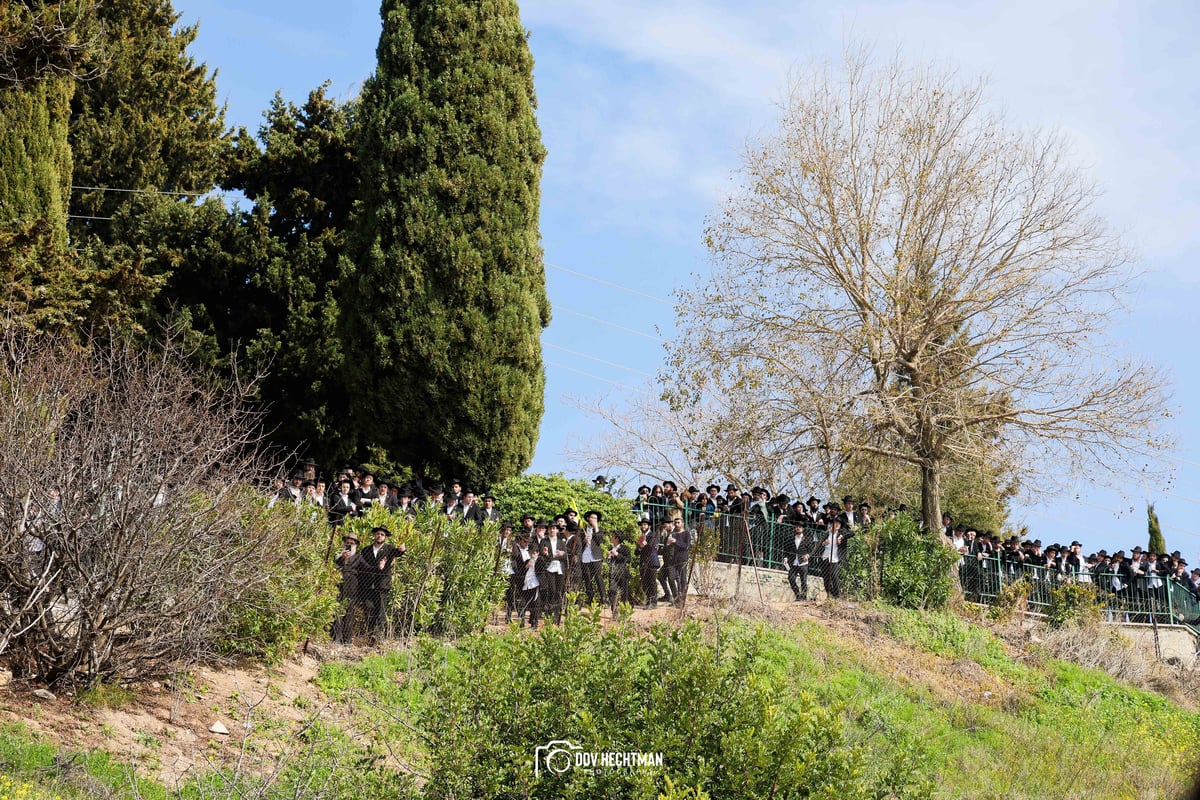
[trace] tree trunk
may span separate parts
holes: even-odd
[[[940,463],[934,462],[921,465],[921,483],[922,519],[926,530],[936,534],[941,534],[940,483]]]

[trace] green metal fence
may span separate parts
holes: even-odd
[[[1102,601],[1102,617],[1109,622],[1147,623],[1185,626],[1200,634],[1200,601],[1190,587],[1169,576],[1135,576],[1130,585],[1112,580],[1120,577],[1111,571],[1073,574],[1007,559],[999,553],[965,556],[957,572],[967,601],[995,605],[1006,586],[1023,579],[1029,582],[1027,609],[1035,613],[1044,613],[1049,609],[1051,590],[1066,583],[1090,583]],[[796,527],[793,523],[769,519],[759,511],[732,515],[686,505],[682,507],[654,501],[642,507],[656,526],[671,516],[681,516],[690,530],[702,530],[717,536],[716,560],[729,563],[755,564],[762,569],[786,570],[785,553],[793,543]],[[810,573],[819,575],[821,530],[810,531]]]

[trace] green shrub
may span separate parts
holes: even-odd
[[[261,524],[263,529],[283,531],[282,536],[260,544],[278,553],[265,567],[266,579],[261,586],[243,596],[230,606],[231,630],[221,643],[221,649],[227,653],[256,656],[268,661],[277,660],[309,637],[326,635],[336,609],[339,577],[331,562],[333,542],[324,512],[305,505],[281,504],[268,510],[265,499],[252,505],[245,513],[273,519],[274,525]]]
[[[1067,583],[1050,590],[1050,600],[1047,610],[1047,624],[1052,628],[1058,629],[1069,626],[1083,626],[1100,621],[1102,601],[1092,584]]]
[[[960,555],[919,528],[915,520],[905,514],[894,519],[877,522],[850,540],[845,564],[842,569],[843,580],[851,592],[861,599],[873,600],[880,599],[900,607],[933,609],[942,608],[949,602],[953,584],[952,568],[957,562]]]
[[[1010,621],[1015,615],[1024,614],[1028,605],[1028,600],[1033,590],[1033,584],[1026,576],[1017,580],[1008,582],[1003,585],[994,603],[988,611],[989,617],[995,621],[1004,622]]]
[[[450,520],[438,510],[421,510],[416,517],[395,514],[383,508],[374,507],[364,516],[348,520],[344,529],[358,533],[361,542],[369,542],[371,528],[382,525],[391,530],[393,543],[405,545],[406,555],[395,563],[388,609],[388,623],[393,634],[406,636],[419,631],[441,635],[458,636],[481,629],[504,594],[504,577],[499,573],[498,526]]]
[[[597,490],[588,481],[566,478],[560,473],[550,475],[530,474],[516,476],[505,481],[494,489],[497,505],[515,526],[521,515],[527,513],[536,518],[550,519],[568,509],[575,509],[581,516],[592,508],[602,512],[602,529],[632,534],[637,531],[637,523],[629,500],[621,499]]]
[[[758,798],[771,796],[824,798],[927,797],[929,792],[875,782],[868,749],[849,742],[841,709],[790,683],[764,661],[770,640],[760,631],[737,625],[713,642],[695,622],[676,628],[660,626],[644,637],[623,624],[601,629],[598,614],[571,611],[562,626],[550,626],[536,638],[513,632],[460,639],[451,659],[441,643],[422,640],[416,669],[428,693],[418,728],[426,734],[428,798],[472,797],[588,798],[597,797],[657,798],[664,788],[671,797]],[[560,774],[534,773],[536,747],[563,739],[587,751],[634,751],[663,754],[663,767],[591,771],[574,768]]]

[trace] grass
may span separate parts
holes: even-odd
[[[813,621],[784,626],[733,619],[721,623],[730,630],[754,629],[764,642],[753,677],[786,697],[836,710],[855,746],[870,754],[867,769],[883,773],[917,764],[934,798],[970,797],[974,800],[1097,796],[1112,800],[1178,797],[1191,780],[1200,748],[1200,716],[1158,695],[1115,681],[1106,674],[1037,653],[1015,652],[988,630],[945,612],[922,612],[878,607],[868,610],[872,632],[852,636]],[[401,796],[412,787],[397,777],[397,762],[421,770],[426,748],[415,722],[428,704],[428,694],[414,652],[394,652],[351,663],[325,662],[314,683],[348,711],[347,728],[320,718],[293,741],[293,760],[267,785],[244,774],[217,771],[175,793],[146,780],[133,781],[130,768],[102,753],[60,754],[18,724],[0,728],[0,769],[9,798],[101,796],[85,787],[103,786],[116,797],[292,796],[318,786],[329,797]],[[462,657],[459,648],[427,642],[424,649],[453,664]]]

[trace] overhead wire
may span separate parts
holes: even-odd
[[[650,378],[656,377],[652,374],[635,368],[582,353],[551,343],[544,343],[543,346],[555,349],[571,355],[591,360],[603,364],[627,371]]]
[[[673,308],[674,304],[664,298],[631,288],[615,282],[561,266],[550,262],[545,262],[547,266],[565,273],[603,285],[668,306]]]
[[[645,338],[662,343],[667,342],[664,338],[631,328],[561,305],[555,304],[553,308],[582,318],[602,324]]]
[[[624,383],[600,376],[563,364],[549,360],[544,360],[546,365],[570,371],[586,377],[608,383],[637,393],[649,395],[651,393],[644,389],[635,387]]]

